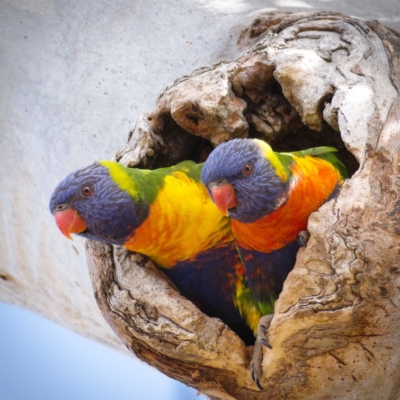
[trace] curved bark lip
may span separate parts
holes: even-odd
[[[78,233],[85,231],[87,227],[85,222],[78,212],[72,208],[68,207],[60,211],[56,211],[54,214],[56,223],[62,234],[68,238],[68,239],[72,240],[71,234]]]
[[[280,350],[267,353],[268,362],[263,365],[264,371],[269,373],[261,380],[262,385],[272,393],[293,393],[293,387],[296,383],[307,381],[308,386],[297,386],[298,392],[293,395],[297,398],[319,397],[321,392],[330,386],[333,390],[337,390],[337,386],[334,380],[330,379],[330,375],[334,376],[337,370],[336,378],[339,383],[341,376],[343,378],[340,389],[344,388],[343,393],[354,390],[354,385],[368,384],[368,380],[363,381],[358,374],[351,375],[354,361],[349,357],[359,357],[358,352],[360,353],[360,359],[364,356],[363,351],[374,357],[368,348],[369,341],[363,342],[365,336],[367,340],[371,339],[362,331],[359,337],[361,346],[346,347],[342,343],[337,341],[338,332],[343,332],[343,338],[346,342],[352,344],[351,340],[347,340],[348,337],[355,337],[354,326],[361,326],[359,304],[356,299],[353,304],[357,306],[354,323],[348,324],[351,316],[347,310],[350,310],[348,298],[354,295],[357,300],[366,288],[360,286],[361,294],[356,290],[350,282],[336,287],[335,294],[331,294],[330,286],[332,282],[330,278],[325,280],[325,276],[334,276],[344,270],[353,278],[356,263],[351,265],[351,272],[347,271],[348,267],[354,258],[360,257],[359,271],[363,271],[369,263],[361,257],[368,249],[363,247],[363,243],[358,240],[361,234],[358,221],[367,221],[363,209],[353,208],[346,200],[357,193],[358,189],[364,190],[367,180],[375,177],[363,175],[365,171],[364,166],[360,171],[360,175],[356,176],[354,182],[360,184],[353,189],[349,184],[345,187],[347,191],[344,197],[327,204],[309,221],[313,240],[305,251],[298,252],[297,259],[297,267],[292,271],[276,304],[276,312],[274,322],[274,329],[270,332],[271,337],[276,343],[275,349]],[[275,69],[277,54],[280,58],[278,65],[291,67],[293,61],[296,68],[287,68],[282,75],[279,80],[275,79],[291,102],[287,105],[296,105],[297,109],[306,115],[305,123],[300,126],[296,125],[296,129],[284,131],[276,129],[278,123],[272,126],[274,132],[279,132],[274,136],[270,136],[271,125],[266,124],[262,125],[263,120],[248,121],[252,132],[256,129],[256,134],[266,138],[268,142],[282,138],[288,133],[296,133],[298,139],[303,138],[308,141],[308,133],[297,135],[297,130],[303,126],[308,129],[308,123],[317,126],[319,120],[325,126],[323,119],[327,122],[327,127],[331,127],[339,133],[323,130],[318,134],[318,138],[330,138],[337,134],[341,137],[340,130],[344,131],[342,137],[346,139],[343,149],[351,150],[351,154],[356,153],[358,162],[365,161],[366,150],[363,146],[366,142],[369,147],[374,134],[379,131],[373,127],[381,116],[377,113],[370,117],[368,99],[362,99],[366,102],[359,102],[354,94],[344,102],[341,96],[346,96],[343,80],[350,82],[349,86],[353,94],[353,82],[363,78],[363,72],[368,80],[370,72],[366,65],[373,57],[363,60],[362,68],[357,64],[357,69],[347,71],[344,67],[344,60],[335,47],[321,50],[320,39],[315,40],[318,55],[320,54],[324,57],[330,57],[332,52],[336,56],[322,62],[316,66],[323,72],[325,67],[340,63],[340,69],[337,67],[338,77],[334,77],[333,72],[327,75],[333,80],[331,82],[324,73],[320,89],[316,75],[307,68],[301,78],[310,77],[310,80],[296,79],[297,75],[291,78],[294,72],[298,72],[297,64],[299,66],[297,55],[291,51],[296,49],[296,35],[291,31],[287,33],[286,29],[301,24],[307,24],[302,32],[312,31],[311,21],[315,17],[318,38],[322,37],[321,28],[324,23],[324,17],[327,21],[327,31],[336,32],[340,50],[348,50],[346,57],[351,63],[353,47],[345,47],[341,36],[348,35],[354,35],[353,26],[357,28],[360,35],[368,35],[370,41],[373,34],[368,31],[368,26],[360,21],[359,25],[353,24],[354,20],[344,17],[340,22],[340,16],[332,18],[332,13],[322,13],[310,14],[311,18],[305,13],[290,15],[288,19],[281,17],[273,19],[271,23],[268,19],[257,23],[254,28],[260,28],[255,35],[253,26],[246,30],[249,37],[248,44],[253,46],[255,37],[269,29],[273,34],[262,35],[261,39],[266,38],[266,43],[257,44],[260,53],[266,49],[272,49],[272,51],[267,50],[269,55],[262,54]],[[334,358],[342,367],[328,370],[328,377],[331,381],[331,385],[325,385],[327,374],[323,376],[325,380],[319,380],[317,375],[308,375],[308,371],[313,371],[309,366],[314,365],[318,368],[322,365],[331,365],[332,354],[321,351],[316,355],[312,345],[308,351],[307,344],[313,336],[324,339],[333,351]],[[198,377],[198,372],[194,375],[188,370],[182,372],[179,368],[180,380],[193,382],[193,376]],[[304,38],[299,35],[301,51],[309,50],[314,53],[315,47],[308,42],[304,46]],[[159,118],[159,126],[163,126],[161,115],[165,116],[165,101],[160,108],[159,114],[154,113],[153,121]],[[354,237],[359,253],[355,253],[353,249],[348,248],[346,239]],[[246,81],[249,77],[245,75],[243,79],[243,87],[240,80],[238,84],[240,90],[247,91]],[[324,102],[323,116],[316,120],[311,118],[316,112],[320,113]],[[282,52],[288,46],[290,51],[288,61],[284,57]],[[110,311],[107,316],[109,320],[117,319],[110,307]],[[384,157],[380,158],[373,152],[371,156],[376,161],[383,162]],[[209,393],[213,393],[216,380],[213,376]],[[315,83],[313,89],[319,89],[318,96],[314,90],[307,90],[310,83]],[[373,68],[377,78],[384,69]],[[316,139],[317,131],[310,136],[312,142],[317,144]],[[336,308],[345,301],[345,311]],[[138,346],[138,350],[132,346],[131,351],[143,354]],[[143,145],[138,139],[137,154]],[[394,137],[388,134],[386,138],[388,144]],[[326,312],[332,311],[330,320],[326,319]],[[155,365],[160,366],[163,362],[150,360]],[[361,40],[356,49],[362,50],[363,43]],[[245,378],[242,373],[237,381],[243,382]],[[343,356],[344,363],[340,357],[336,358],[336,351]],[[258,392],[251,392],[251,398],[256,398]],[[332,88],[331,83],[334,88],[340,87],[335,93],[331,93]],[[346,365],[350,373],[344,374],[341,368],[346,369]],[[372,78],[367,84],[374,85],[376,81]],[[288,117],[296,117],[297,112],[293,111]],[[363,103],[367,104],[368,108],[357,107]],[[332,38],[328,42],[334,45],[336,39]],[[356,53],[356,62],[360,61],[359,53]],[[324,308],[321,309],[321,297],[324,302]],[[317,293],[313,291],[316,287],[321,288]],[[294,365],[287,360],[297,360]],[[377,56],[378,65],[383,61]],[[237,385],[230,384],[229,388],[235,387],[237,390]],[[208,381],[202,375],[202,383]],[[193,385],[199,387],[198,379]],[[359,164],[355,164],[355,171],[359,168]],[[352,25],[350,30],[346,28],[348,24]],[[354,107],[348,107],[355,100]],[[358,199],[357,204],[360,200],[365,201],[366,195],[362,199]],[[373,325],[367,320],[367,327]],[[241,398],[247,398],[247,391]],[[207,132],[215,132],[210,127]],[[389,237],[395,241],[396,235]],[[265,113],[266,117],[271,118],[270,114]],[[120,336],[126,332],[121,329]],[[389,31],[382,29],[385,35]],[[326,145],[324,141],[317,145]],[[368,308],[368,317],[372,314]],[[339,21],[333,25],[332,20]],[[295,92],[300,94],[296,96],[291,92]],[[383,144],[384,131],[381,138]],[[301,317],[301,325],[297,324]],[[386,318],[388,313],[385,305]],[[292,146],[292,142],[289,141],[288,145]],[[389,85],[385,85],[385,92]],[[340,23],[346,24],[343,28]],[[388,99],[386,104],[391,105]],[[367,129],[363,126],[364,120]],[[208,187],[211,195],[211,186]],[[336,87],[336,82],[341,83]],[[254,119],[258,116],[255,112]],[[393,352],[388,351],[385,355]],[[257,91],[254,96],[259,95]],[[357,131],[363,133],[358,135]],[[372,47],[368,47],[369,52]],[[301,92],[303,88],[307,89]],[[384,250],[387,251],[387,245]],[[260,129],[265,126],[264,130]],[[298,84],[295,88],[294,84]],[[261,102],[259,104],[265,105]]]

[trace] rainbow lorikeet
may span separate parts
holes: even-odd
[[[123,246],[130,250],[146,255],[159,266],[185,296],[199,307],[207,315],[221,319],[248,344],[254,343],[254,335],[247,325],[246,320],[260,317],[260,312],[255,305],[241,304],[240,298],[245,289],[244,269],[236,249],[228,217],[224,216],[211,200],[200,179],[202,165],[187,160],[173,167],[150,170],[126,168],[116,162],[101,161],[70,174],[57,186],[52,195],[49,206],[62,233],[69,238],[74,233],[90,239]]]
[[[258,336],[265,345],[270,347],[264,335],[272,318],[274,303],[282,289],[283,283],[295,263],[299,245],[297,238],[300,232],[306,229],[309,216],[338,191],[344,180],[348,175],[345,167],[334,154],[337,150],[331,147],[319,147],[291,153],[275,153],[268,144],[258,139],[234,139],[219,146],[211,153],[202,170],[201,179],[221,212],[230,217],[232,229],[245,269],[249,289],[246,293],[248,300],[242,299],[242,302],[256,303],[265,316]],[[259,372],[256,372],[255,382],[259,385],[258,378]]]

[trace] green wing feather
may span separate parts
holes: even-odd
[[[204,163],[198,164],[192,161],[188,160],[179,163],[172,167],[165,169],[170,169],[170,173],[177,171],[181,171],[197,182],[201,181],[201,173]]]
[[[334,153],[337,153],[338,151],[335,147],[325,146],[319,146],[321,147],[316,147],[294,152],[288,153],[277,153],[284,156],[288,156],[295,155],[299,157],[311,156],[326,160],[334,166],[339,172],[343,179],[346,179],[350,177],[348,171],[346,167],[339,159]]]
[[[255,301],[250,289],[247,285],[247,282],[242,282],[241,286],[237,287],[236,295],[234,298],[234,303],[236,307],[239,311],[242,316],[246,320],[247,324],[252,330],[256,335],[259,320],[264,314],[260,304]],[[268,312],[266,313],[274,313],[272,305],[272,311]]]
[[[105,161],[102,164],[112,170],[117,172],[118,176],[115,180],[118,185],[122,187],[125,180],[124,175],[121,174],[121,170],[125,173],[127,185],[133,188],[134,193],[133,196],[135,199],[135,193],[139,198],[136,200],[140,200],[150,204],[154,202],[160,190],[161,190],[165,183],[164,178],[174,172],[181,171],[198,183],[200,181],[201,171],[203,164],[197,164],[191,160],[179,163],[174,166],[151,170],[132,168],[125,168],[119,164]]]
[[[319,146],[321,147],[316,147],[298,151],[296,151],[289,153],[281,153],[284,154],[291,154],[302,157],[307,156],[319,156],[323,154],[330,153],[334,153],[338,151],[336,148],[327,146]]]

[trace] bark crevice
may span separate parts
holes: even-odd
[[[324,145],[337,147],[341,158],[353,176],[345,183],[338,198],[328,202],[310,217],[308,226],[311,236],[306,248],[300,249],[295,267],[284,284],[284,289],[275,305],[275,315],[270,328],[269,340],[273,348],[264,352],[262,392],[251,381],[249,370],[249,348],[220,321],[205,316],[190,302],[178,294],[168,280],[144,257],[102,244],[87,242],[87,254],[96,299],[105,318],[125,345],[140,358],[172,377],[198,389],[213,399],[329,399],[333,397],[351,399],[399,399],[397,377],[400,371],[400,312],[396,304],[400,304],[399,222],[400,198],[399,158],[400,148],[400,103],[399,99],[400,53],[400,36],[376,22],[364,22],[335,13],[319,12],[315,13],[262,13],[239,35],[237,60],[224,61],[177,80],[161,94],[153,111],[141,117],[131,133],[126,147],[116,154],[116,160],[131,167],[152,168],[174,164],[185,159],[203,162],[214,146],[233,137],[258,137],[270,142],[277,151],[289,151]]]

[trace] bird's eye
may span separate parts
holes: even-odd
[[[81,188],[81,192],[84,197],[89,197],[93,194],[93,190],[90,186],[86,185]]]
[[[253,164],[251,163],[246,163],[245,165],[244,163],[243,169],[243,173],[248,176],[249,175],[251,175],[253,171]]]

